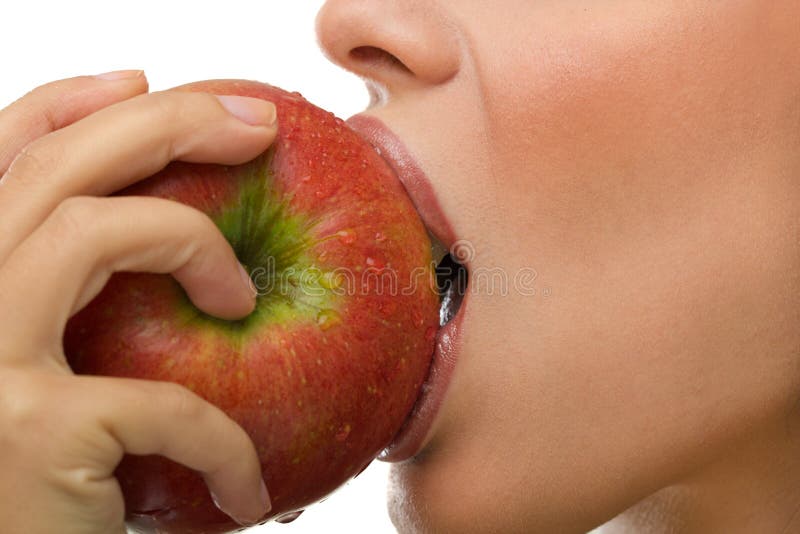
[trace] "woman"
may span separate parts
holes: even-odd
[[[318,15],[318,40],[332,60],[366,79],[374,100],[364,115],[379,119],[394,135],[361,118],[352,122],[367,135],[408,152],[431,184],[408,187],[430,227],[449,243],[470,242],[471,286],[478,272],[536,273],[537,291],[469,291],[459,314],[456,358],[449,384],[437,384],[438,411],[394,468],[390,507],[394,523],[403,532],[584,532],[609,521],[603,532],[792,532],[800,530],[797,400],[800,393],[800,132],[800,4],[791,0],[722,2],[528,1],[331,0]],[[237,425],[177,386],[71,376],[57,344],[66,318],[96,293],[114,269],[172,272],[205,311],[225,318],[245,315],[253,302],[228,246],[197,212],[153,199],[97,198],[154,172],[171,160],[242,163],[263,150],[274,136],[273,111],[267,103],[197,94],[148,94],[144,76],[120,72],[109,79],[81,77],[42,86],[0,113],[0,211],[5,225],[0,250],[0,426],[16,430],[1,437],[0,515],[11,532],[47,532],[58,523],[64,532],[120,532],[123,509],[112,469],[123,453],[161,453],[203,472],[221,507],[244,524],[256,521],[268,508],[252,446]],[[229,441],[213,451],[198,451],[190,445],[211,436]],[[113,407],[96,401],[109,392],[120,401]],[[58,278],[45,276],[53,263],[61,267]],[[135,229],[124,223],[133,212],[139,217]],[[164,250],[184,250],[177,259]]]

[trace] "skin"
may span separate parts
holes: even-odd
[[[792,532],[800,529],[798,394],[800,390],[800,133],[800,38],[795,30],[800,8],[793,0],[713,2],[694,0],[656,2],[575,0],[564,2],[434,0],[332,0],[317,18],[320,42],[331,59],[368,80],[376,97],[370,109],[403,139],[429,177],[458,238],[470,241],[476,252],[471,269],[536,270],[537,294],[473,292],[468,296],[460,357],[441,411],[420,455],[393,468],[390,512],[401,532],[583,532],[610,520],[604,532]],[[94,394],[60,365],[49,332],[64,320],[48,307],[31,308],[16,290],[46,260],[32,244],[26,254],[0,255],[1,316],[24,309],[51,330],[0,331],[3,387],[0,405],[0,426],[21,425],[9,399],[34,398],[35,418],[22,411],[25,433],[3,434],[2,484],[27,479],[18,501],[3,502],[2,517],[13,511],[20,531],[32,532],[30,509],[47,511],[38,517],[68,518],[79,532],[108,532],[78,476],[65,486],[51,475],[83,424],[98,429],[100,419],[127,425],[124,408],[102,416],[76,399]],[[77,138],[47,134],[93,112],[147,90],[141,79],[108,86],[96,81],[26,101],[25,112],[4,110],[0,116],[0,171],[31,139],[50,138],[51,154],[69,154],[74,143],[104,140],[110,120],[83,130]],[[233,124],[218,115],[203,128],[176,132],[166,120],[157,146],[186,148],[171,155],[225,159],[210,149],[230,137]],[[211,474],[233,469],[222,503],[249,502],[238,514],[257,516],[255,469],[235,463],[234,457],[203,459]],[[60,191],[50,211],[76,193],[50,178],[60,166],[28,158],[14,179]],[[15,249],[35,236],[61,231],[44,211],[20,214]],[[99,468],[106,483],[115,458],[132,444],[118,443],[66,457]],[[56,430],[62,447],[48,447],[49,465],[28,458],[22,446]],[[21,204],[22,186],[11,196],[8,175],[0,184],[0,214]],[[209,313],[245,313],[247,300],[224,304],[209,294]],[[217,247],[219,279],[236,280],[234,270]],[[119,156],[119,168],[151,154],[142,148]],[[209,422],[202,432],[236,435],[236,428]],[[102,249],[109,240],[85,232],[77,236]],[[135,111],[114,116],[115,123],[135,125]],[[157,254],[143,254],[152,258],[151,269],[172,270]],[[85,160],[76,176],[92,176],[94,162]],[[168,431],[148,430],[162,442],[178,439]],[[87,278],[69,278],[78,295]],[[386,54],[350,53],[366,45]],[[133,140],[161,129],[127,132]],[[18,482],[0,491],[16,498]],[[103,495],[111,505],[120,501],[111,491]],[[32,339],[44,340],[42,346],[16,344]],[[7,268],[8,258],[20,258],[16,269]],[[66,263],[82,253],[64,251]],[[178,414],[189,397],[179,395]]]
[[[202,473],[219,507],[243,524],[253,524],[270,509],[255,448],[245,432],[225,414],[186,389],[171,383],[74,376],[64,358],[61,341],[66,320],[96,295],[114,271],[142,271],[172,273],[198,308],[222,318],[241,318],[254,309],[255,293],[229,245],[206,215],[176,202],[144,197],[98,198],[158,171],[173,159],[230,164],[244,163],[263,151],[275,137],[274,105],[258,100],[195,94],[147,93],[147,82],[140,71],[99,78],[86,76],[57,82],[36,89],[0,113],[0,213],[4,213],[0,255],[0,428],[14,430],[0,434],[0,492],[4,497],[0,509],[4,529],[13,532],[48,533],[57,525],[65,533],[124,533],[122,496],[113,472],[124,453],[164,455]],[[216,443],[216,448],[197,447],[196,443]]]
[[[799,3],[790,0],[718,2],[699,0],[644,2],[626,0],[535,2],[330,0],[317,17],[318,37],[329,58],[367,80],[375,97],[369,111],[399,135],[427,173],[457,237],[473,244],[472,283],[478,270],[500,268],[511,277],[523,267],[536,269],[536,296],[473,290],[468,296],[460,357],[446,397],[424,448],[414,459],[394,466],[389,507],[396,527],[403,532],[585,532],[619,515],[603,532],[786,532],[800,530],[800,473],[797,406],[800,386],[800,66]]]

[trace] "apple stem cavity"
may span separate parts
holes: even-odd
[[[288,198],[275,190],[272,167],[273,152],[272,148],[239,170],[237,178],[239,195],[221,208],[219,214],[211,218],[232,247],[237,257],[249,275],[257,292],[255,310],[248,316],[239,320],[227,321],[210,316],[198,309],[186,297],[183,308],[189,316],[186,320],[216,327],[232,334],[245,334],[257,325],[262,326],[266,323],[284,323],[295,320],[314,320],[324,331],[338,323],[336,285],[330,282],[335,279],[334,273],[321,269],[315,262],[310,250],[316,241],[311,236],[315,222],[291,211]]]

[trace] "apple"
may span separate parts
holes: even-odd
[[[247,431],[257,448],[273,507],[268,519],[300,510],[318,501],[365,468],[395,436],[411,410],[428,371],[433,352],[439,308],[429,237],[401,183],[373,148],[337,118],[295,94],[255,81],[211,80],[172,89],[264,98],[277,104],[279,135],[268,151],[246,164],[234,166],[173,162],[161,172],[119,193],[169,198],[200,209],[216,223],[259,289],[255,312],[240,321],[225,321],[206,315],[194,307],[171,276],[146,273],[117,273],[87,307],[70,320],[64,338],[66,356],[75,373],[140,378],[180,383],[225,411]],[[127,521],[133,529],[188,533],[221,533],[240,528],[215,507],[202,478],[195,472],[159,456],[125,456],[116,473],[124,493]]]

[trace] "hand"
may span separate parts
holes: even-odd
[[[102,197],[159,171],[172,160],[239,165],[262,153],[275,137],[274,106],[261,100],[177,92],[148,93],[143,74],[113,80],[82,76],[42,86],[0,112],[0,346],[0,516],[4,533],[124,533],[124,506],[120,488],[112,473],[124,454],[160,454],[202,473],[220,508],[242,524],[254,523],[269,511],[269,501],[254,446],[245,432],[221,411],[175,383],[73,375],[60,346],[66,320],[100,291],[113,271],[171,272],[197,307],[210,314],[229,319],[245,317],[254,307],[254,296],[228,243],[204,213],[168,200],[140,197]]]

